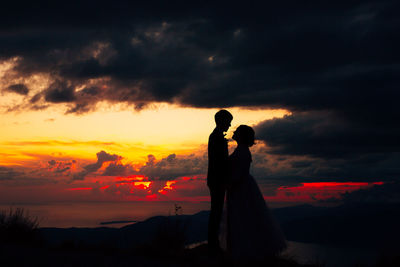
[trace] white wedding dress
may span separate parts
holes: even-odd
[[[229,157],[231,171],[229,185],[227,190],[226,203],[221,228],[220,242],[222,247],[227,250],[231,257],[236,260],[261,260],[269,256],[276,255],[286,248],[286,243],[284,235],[277,222],[274,218],[264,199],[262,194],[255,180],[249,173],[251,161],[251,154],[247,146],[238,146],[234,152]]]

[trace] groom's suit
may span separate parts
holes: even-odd
[[[208,165],[207,184],[209,188],[211,197],[211,208],[208,227],[208,241],[210,248],[218,248],[219,246],[218,235],[223,209],[228,171],[228,147],[227,142],[222,131],[217,128],[215,128],[213,132],[210,134],[208,144]]]

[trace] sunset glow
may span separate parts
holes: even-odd
[[[341,200],[341,195],[347,192],[350,192],[365,188],[371,187],[375,185],[383,185],[383,182],[317,182],[313,182],[311,183],[302,183],[298,186],[290,187],[283,186],[278,188],[275,196],[267,196],[264,198],[268,201],[291,202],[307,202],[309,203],[331,199]]]
[[[122,177],[116,177],[115,179],[118,181],[141,181],[149,179],[143,175],[130,175],[132,176]]]
[[[94,188],[88,187],[84,187],[80,188],[69,188],[66,190],[72,191],[87,190],[91,190]]]
[[[173,190],[173,187],[170,187],[177,182],[176,181],[167,181],[165,186],[161,189],[157,191],[162,194],[167,194],[167,190]]]
[[[10,174],[10,180],[6,176],[0,189],[0,201],[6,202],[12,201],[16,202],[27,199],[52,201],[61,200],[77,201],[82,199],[104,201],[172,201],[176,200],[195,201],[209,201],[209,195],[205,180],[205,174],[207,170],[206,146],[209,133],[214,127],[213,115],[219,109],[204,109],[186,108],[169,104],[155,104],[145,110],[132,112],[122,105],[99,105],[97,110],[84,116],[66,115],[62,113],[63,106],[53,107],[51,112],[29,111],[0,116],[0,124],[2,128],[0,135],[0,165],[4,167],[4,175]],[[226,136],[230,138],[235,128],[241,124],[255,125],[263,120],[282,117],[291,113],[282,109],[255,109],[234,108],[230,109],[235,118]],[[17,101],[18,97],[4,93],[0,98],[5,103]],[[41,190],[40,198],[36,197],[35,188],[39,189],[51,183],[52,192]],[[15,63],[9,62],[2,65],[5,70]],[[188,170],[193,173],[189,176],[181,176]],[[35,84],[39,84],[39,80],[35,80]]]
[[[107,190],[110,188],[119,188],[111,192],[117,195],[123,194],[122,200],[135,200],[144,201],[148,200],[155,201],[186,201],[190,202],[209,201],[208,189],[205,185],[205,177],[182,177],[169,181],[148,181],[148,177],[140,176],[122,177],[117,177],[114,183],[100,187],[102,194],[108,195]],[[343,194],[375,186],[383,185],[383,182],[313,182],[311,183],[301,183],[300,185],[291,187],[283,186],[279,187],[273,196],[265,195],[264,197],[268,203],[316,203],[330,199],[340,201]],[[84,191],[89,192],[96,189],[90,187],[67,188],[68,191]],[[194,189],[197,193],[189,196],[184,192],[193,192]]]

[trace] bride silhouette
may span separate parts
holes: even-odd
[[[250,166],[252,158],[249,148],[254,144],[255,135],[254,131],[251,127],[244,125],[240,125],[234,133],[233,138],[237,143],[236,149],[229,157],[229,162],[230,178],[227,190],[226,205],[225,213],[220,237],[222,246],[228,251],[228,255],[234,260],[241,261],[253,261],[262,260],[267,257],[276,255],[286,248],[286,243],[283,233],[268,207],[258,186],[255,180],[249,173]]]

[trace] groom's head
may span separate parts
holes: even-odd
[[[229,112],[226,110],[219,110],[215,115],[215,120],[217,127],[221,129],[223,131],[227,131],[229,128],[231,124],[233,117],[230,112]]]

